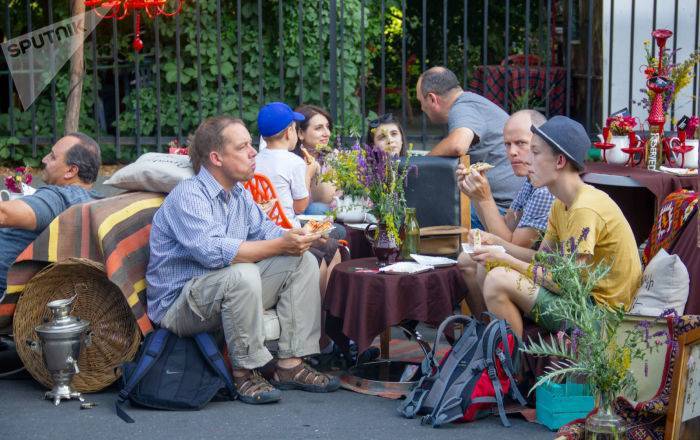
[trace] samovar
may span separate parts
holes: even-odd
[[[71,382],[75,374],[79,373],[78,360],[82,346],[90,344],[89,322],[70,315],[72,304],[76,296],[71,298],[52,301],[47,304],[52,314],[52,319],[34,328],[40,340],[26,342],[36,351],[42,353],[44,364],[51,375],[53,383],[53,389],[45,393],[45,399],[52,399],[55,406],[63,399],[68,400],[75,398],[84,401],[80,393],[71,389]]]

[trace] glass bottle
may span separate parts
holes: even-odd
[[[410,254],[417,254],[420,246],[420,229],[417,221],[415,208],[406,208],[405,212],[404,227],[405,233],[401,249],[401,255],[402,259],[407,260],[411,258]]]

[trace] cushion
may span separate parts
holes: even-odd
[[[660,249],[644,270],[642,284],[632,305],[630,314],[652,316],[660,316],[666,309],[673,308],[679,316],[683,314],[689,291],[689,273],[678,255],[669,255],[664,249]]]
[[[109,179],[103,183],[125,190],[168,193],[181,181],[193,176],[194,172],[190,162],[189,156],[160,153],[146,153],[141,156],[133,163],[119,170]]]

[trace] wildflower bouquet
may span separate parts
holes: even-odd
[[[646,63],[644,70],[647,79],[656,76],[663,76],[669,79],[670,87],[664,92],[663,109],[664,113],[668,114],[680,91],[691,83],[694,76],[694,68],[696,64],[700,62],[700,51],[695,51],[690,54],[689,58],[680,63],[673,63],[673,58],[677,53],[679,49],[672,50],[668,49],[664,49],[663,60],[663,72],[658,72],[658,60],[654,52],[650,41],[646,40],[644,43]],[[652,110],[650,109],[656,93],[646,88],[640,89],[644,96],[638,104],[648,111]]]
[[[538,341],[530,340],[523,352],[538,356],[553,356],[559,359],[546,368],[546,373],[538,379],[535,387],[564,376],[582,376],[587,380],[595,394],[608,404],[617,396],[625,392],[635,392],[636,383],[629,368],[633,359],[644,360],[646,353],[655,347],[650,343],[649,326],[642,323],[627,332],[623,343],[619,345],[617,335],[618,329],[624,318],[623,307],[611,308],[597,305],[591,301],[591,291],[608,274],[610,267],[603,264],[592,265],[578,261],[576,249],[590,231],[586,227],[577,241],[572,238],[567,242],[559,245],[556,249],[537,253],[531,269],[533,274],[540,271],[560,287],[562,301],[556,302],[544,313],[566,322],[571,330],[570,334],[561,330],[551,342],[545,342],[540,336]]]
[[[323,176],[323,180],[331,182],[346,194],[358,197],[367,197],[371,203],[370,213],[374,215],[378,221],[386,226],[387,233],[394,239],[396,243],[400,245],[399,229],[403,221],[406,206],[405,193],[406,177],[411,168],[408,159],[403,164],[401,159],[386,152],[374,146],[356,144],[349,149],[334,151],[325,157],[328,170]]]
[[[31,169],[24,167],[17,167],[12,175],[5,178],[5,185],[8,191],[21,194],[24,193],[23,188],[23,184],[27,185],[31,184],[32,180],[32,174],[30,173]]]
[[[633,131],[637,124],[635,117],[629,116],[618,115],[616,116],[608,117],[606,121],[606,126],[608,126],[612,134],[616,136],[626,136]]]

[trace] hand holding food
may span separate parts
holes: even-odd
[[[331,220],[327,218],[322,221],[310,220],[306,223],[302,229],[306,232],[312,234],[319,234],[327,236],[330,231],[334,228],[333,224]]]
[[[470,167],[470,171],[475,171],[478,173],[484,172],[494,168],[494,166],[490,164],[483,162],[479,162],[472,164]]]

